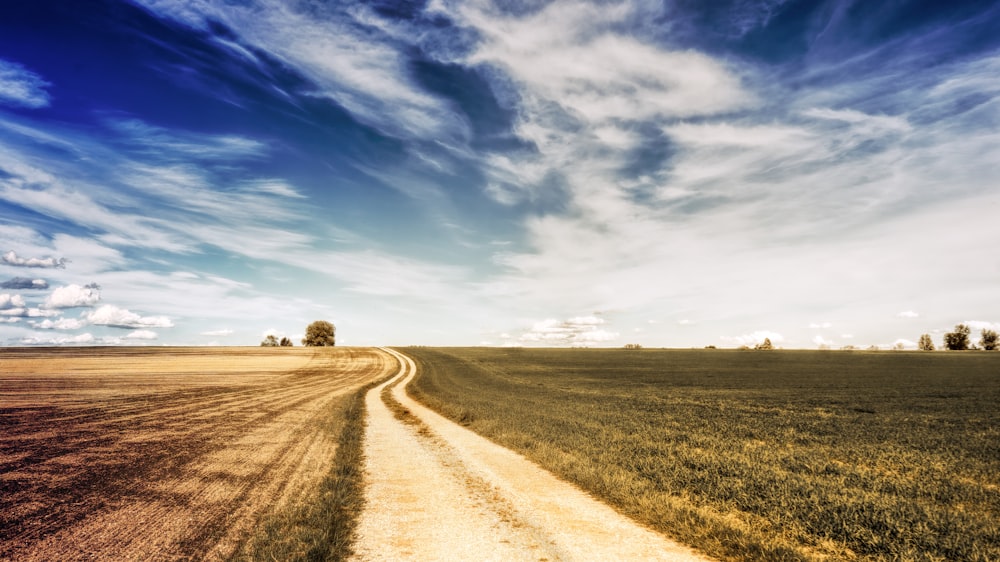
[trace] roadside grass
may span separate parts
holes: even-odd
[[[409,348],[405,352],[418,363],[418,376],[409,391],[415,398],[452,419],[522,454],[606,501],[633,518],[723,560],[864,560],[979,561],[1000,560],[1000,353],[969,353],[682,350],[551,350],[483,348],[451,349]]]
[[[351,555],[356,527],[364,504],[363,449],[366,421],[365,394],[395,373],[362,387],[335,405],[321,422],[330,435],[339,435],[333,465],[314,493],[305,495],[306,501],[296,502],[279,511],[268,516],[259,524],[256,532],[233,557],[234,560],[275,561],[344,561]]]

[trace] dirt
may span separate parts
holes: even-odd
[[[148,348],[144,349],[99,348],[95,349],[0,350],[0,560],[125,560],[226,559],[241,546],[262,516],[300,498],[328,471],[336,449],[336,435],[328,429],[329,412],[351,391],[396,367],[390,356],[373,349]]]
[[[412,360],[389,349],[401,364],[397,377],[370,391],[365,399],[369,417],[366,438],[366,507],[359,524],[355,560],[546,560],[633,560],[704,561],[709,559],[638,524],[515,453],[489,441],[439,415],[407,397],[404,388],[416,372]],[[382,398],[382,389],[391,386],[389,401],[395,401],[398,418]]]

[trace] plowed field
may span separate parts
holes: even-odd
[[[261,519],[309,496],[332,465],[345,396],[365,384],[399,368],[395,359],[376,349],[160,348],[100,348],[92,349],[0,349],[0,560],[163,559],[225,559],[242,548]]]

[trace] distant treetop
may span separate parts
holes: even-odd
[[[311,323],[307,328],[302,343],[304,346],[313,347],[335,346],[335,328],[333,324],[327,321],[319,320]]]

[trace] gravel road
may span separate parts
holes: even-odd
[[[386,349],[401,362],[398,376],[369,392],[365,400],[369,415],[366,433],[366,507],[359,524],[355,560],[499,560],[566,561],[623,560],[706,561],[705,557],[641,526],[522,457],[446,419],[409,398],[404,388],[417,372],[413,361],[401,353]],[[382,390],[391,386],[391,397],[405,413],[400,421],[382,399]]]

